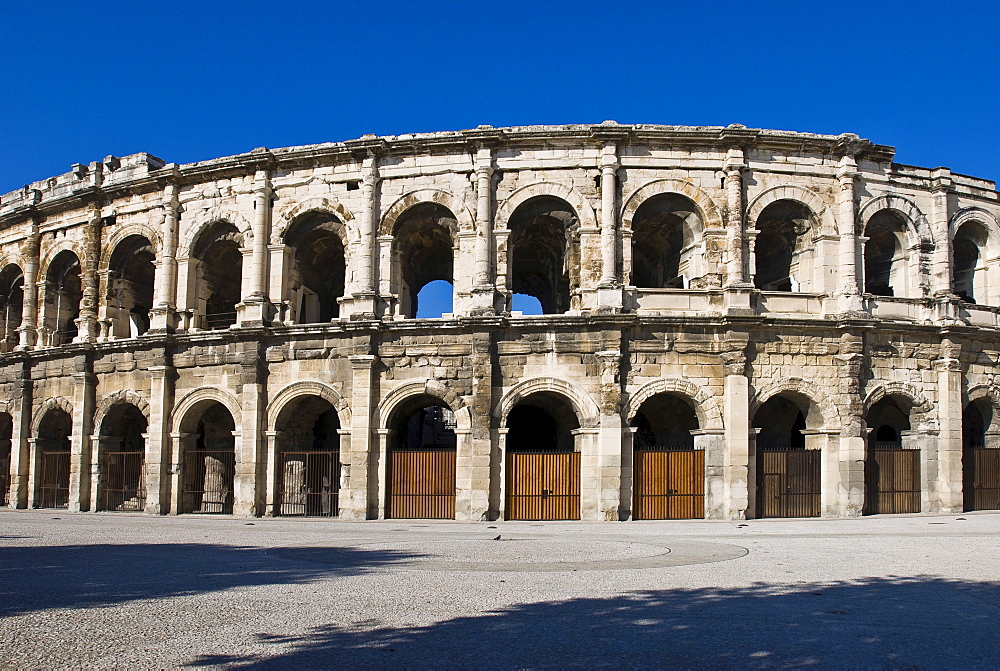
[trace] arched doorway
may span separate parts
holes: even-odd
[[[6,412],[0,412],[0,506],[4,506],[8,505],[11,482],[10,474],[11,464],[12,440],[13,421],[11,415]]]
[[[891,210],[882,210],[873,215],[866,225],[865,235],[868,239],[864,247],[864,292],[879,296],[909,296],[910,269],[906,222],[899,213]]]
[[[642,404],[631,423],[633,430],[633,473],[634,503],[633,514],[635,519],[687,519],[704,517],[705,452],[696,448],[693,433],[700,427],[693,407],[684,399],[676,395],[661,393],[651,397]]]
[[[866,496],[864,514],[893,513],[919,513],[921,504],[920,471],[920,450],[903,444],[904,433],[911,429],[909,417],[913,402],[903,396],[886,396],[872,406],[866,416],[866,424],[869,430],[868,451],[865,466]]]
[[[111,511],[144,511],[146,503],[145,468],[145,434],[148,428],[148,420],[138,408],[130,403],[116,403],[110,410],[102,423],[98,448],[100,468],[98,510]]]
[[[11,263],[0,272],[0,321],[0,351],[7,352],[12,351],[19,341],[18,329],[21,325],[23,310],[24,276],[20,268]]]
[[[386,518],[431,519],[455,519],[455,507],[457,439],[455,416],[442,400],[429,395],[419,395],[402,404],[391,416],[388,450],[386,508]]]
[[[291,226],[285,239],[286,245],[291,248],[293,261],[288,277],[289,300],[295,311],[295,321],[301,324],[330,322],[339,316],[339,299],[344,296],[346,273],[345,249],[340,235],[344,225],[330,213],[313,212],[297,219]]]
[[[755,264],[754,283],[757,288],[766,291],[809,291],[812,285],[812,237],[815,233],[813,214],[807,206],[796,200],[778,200],[764,208],[756,222],[757,234],[754,246]]]
[[[521,400],[509,413],[507,419],[506,450],[507,454],[506,517],[512,520],[580,520],[580,454],[575,447],[574,431],[579,428],[579,422],[570,403],[563,396],[549,392],[537,392]]]
[[[795,395],[776,395],[767,400],[755,413],[752,424],[756,432],[754,461],[756,488],[755,493],[756,507],[755,516],[761,518],[808,517],[821,515],[821,449],[807,449],[806,433],[811,406],[809,399]]]
[[[154,291],[155,257],[153,245],[146,237],[139,235],[131,235],[122,240],[115,248],[109,263],[107,298],[108,315],[112,320],[113,335],[118,338],[136,337],[145,333],[150,327],[150,318],[149,314],[153,304]]]
[[[241,249],[244,243],[243,237],[234,224],[218,220],[201,234],[193,250],[193,255],[197,262],[195,282],[196,290],[194,297],[196,311],[201,317],[200,327],[208,329],[223,329],[234,325],[237,320],[237,304],[241,302],[243,255]]]
[[[50,345],[58,345],[72,342],[79,332],[76,322],[80,314],[80,303],[82,299],[81,267],[78,257],[71,251],[65,250],[56,255],[50,264],[46,276],[44,303],[44,326],[52,335]]]
[[[276,422],[277,440],[277,493],[275,514],[280,516],[331,517],[339,515],[340,463],[340,422],[337,412],[328,401],[318,396],[311,395],[300,398],[284,407]]]
[[[36,508],[68,508],[69,500],[69,486],[71,451],[70,437],[72,433],[73,424],[71,414],[60,408],[50,408],[41,419],[36,445],[39,480],[37,489]]]
[[[632,285],[643,288],[685,288],[696,275],[696,269],[692,267],[700,255],[695,243],[702,233],[703,223],[697,206],[688,198],[680,194],[668,193],[654,196],[641,203],[632,220]]]
[[[197,408],[191,411],[196,416],[191,420],[193,437],[191,445],[183,451],[180,513],[218,514],[232,514],[234,498],[235,456],[235,423],[231,413],[222,403],[212,401],[206,403],[199,413]]]
[[[394,253],[399,267],[399,313],[408,318],[426,317],[440,317],[444,310],[432,314],[420,309],[418,296],[423,288],[431,282],[442,281],[454,287],[454,274],[455,234],[457,230],[457,223],[454,213],[438,203],[420,203],[406,210],[397,221],[394,227]]]
[[[988,236],[986,229],[978,222],[970,221],[961,225],[952,240],[953,292],[968,303],[987,302],[989,288],[987,283],[988,271],[986,259]]]
[[[510,233],[508,242],[511,292],[535,297],[540,303],[544,314],[561,314],[571,309],[571,293],[580,286],[579,221],[572,207],[561,199],[551,196],[537,196],[526,201],[515,209],[508,222]]]
[[[1000,445],[995,440],[987,440],[994,420],[994,409],[987,399],[979,399],[968,404],[963,413],[963,479],[964,509],[968,511],[1000,509]]]

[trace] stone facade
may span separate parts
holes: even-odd
[[[548,413],[579,455],[579,516],[585,519],[631,519],[636,498],[633,462],[640,435],[687,442],[703,454],[703,516],[731,520],[764,514],[758,442],[787,439],[820,455],[819,515],[856,516],[866,509],[875,441],[894,442],[919,454],[919,512],[956,512],[969,505],[969,446],[993,445],[1000,402],[1000,205],[993,181],[892,163],[894,150],[848,134],[836,136],[727,128],[605,124],[529,127],[406,135],[253,152],[187,165],[168,164],[148,154],[105,158],[0,198],[0,290],[3,294],[3,353],[0,357],[0,438],[9,437],[7,506],[67,506],[72,510],[121,509],[134,492],[115,498],[110,453],[140,451],[144,494],[138,506],[152,514],[229,511],[203,491],[193,505],[182,499],[230,467],[231,483],[223,488],[236,515],[281,513],[291,479],[306,477],[278,455],[335,445],[339,462],[336,506],[346,519],[387,517],[392,477],[387,466],[412,413],[426,407],[442,407],[454,439],[454,518],[477,521],[509,516],[509,444],[524,406]],[[453,309],[438,319],[416,318],[418,290],[435,279],[453,282]],[[546,314],[526,317],[510,309],[513,294],[534,296]],[[203,459],[195,482],[186,454],[231,450],[233,463]],[[68,465],[58,466],[50,454],[68,449]],[[66,488],[51,472],[68,468]]]

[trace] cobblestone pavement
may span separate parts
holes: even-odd
[[[720,522],[543,523],[378,522],[146,516],[0,510],[0,665],[7,668],[78,666],[141,668],[188,666],[229,667],[651,668],[660,667],[742,668],[753,667],[1000,668],[1000,513],[823,520]]]

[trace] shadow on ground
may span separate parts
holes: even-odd
[[[273,653],[254,657],[204,656],[192,661],[194,665],[244,668],[379,667],[512,668],[690,668],[862,667],[867,668],[995,668],[1000,665],[1000,647],[996,635],[1000,621],[1000,583],[980,583],[925,577],[921,578],[871,578],[858,581],[776,587],[765,585],[736,589],[672,589],[631,593],[611,598],[586,598],[526,604],[470,617],[461,617],[422,627],[396,628],[369,621],[349,627],[328,626],[314,629],[302,638],[260,634],[261,643],[274,646]]]
[[[0,617],[49,608],[81,608],[112,605],[134,600],[196,594],[243,586],[295,584],[338,575],[347,576],[378,570],[421,557],[407,552],[323,547],[263,548],[191,543],[187,544],[120,544],[14,547],[0,548]]]

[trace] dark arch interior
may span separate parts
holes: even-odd
[[[806,414],[797,402],[783,396],[774,396],[767,400],[755,413],[752,426],[759,430],[757,435],[756,442],[758,449],[772,448],[791,449],[805,448],[805,437],[802,432],[807,427]]]
[[[578,265],[574,241],[579,226],[575,212],[564,200],[550,196],[540,196],[528,200],[515,210],[508,223],[511,232],[508,244],[510,264],[511,290],[515,293],[532,296],[539,300],[544,314],[557,314],[566,312],[570,307],[570,292],[579,281],[577,272],[572,272]]]
[[[70,437],[72,433],[73,423],[71,415],[60,408],[51,408],[44,415],[39,426],[36,446],[40,471],[38,491],[38,506],[44,508],[64,508],[68,506],[69,498],[70,456],[71,446]]]
[[[149,312],[153,304],[154,290],[155,256],[153,247],[149,240],[138,234],[126,238],[117,245],[110,259],[108,283],[108,305],[118,311],[116,323],[122,325],[121,331],[116,328],[116,335],[123,336],[140,335],[146,332],[150,326]]]
[[[976,303],[976,291],[975,282],[976,270],[980,265],[980,255],[986,244],[986,232],[978,223],[970,222],[962,225],[956,234],[952,243],[953,265],[953,292],[968,303]],[[985,297],[979,296],[980,301]]]
[[[198,295],[199,305],[203,306],[206,327],[210,329],[227,328],[237,322],[236,305],[241,301],[242,268],[243,256],[240,249],[244,241],[237,228],[228,222],[217,222],[203,233],[194,248],[194,256],[200,261],[199,268],[200,281]]]
[[[456,426],[454,414],[442,400],[428,395],[422,395],[411,399],[395,412],[391,426],[394,438],[393,448],[399,450],[454,450],[457,446]]]
[[[875,214],[869,221],[864,232],[868,239],[864,246],[865,291],[874,295],[889,296],[895,295],[900,287],[894,287],[895,264],[902,264],[903,243],[905,239],[906,225],[900,214],[885,209]],[[904,267],[901,272],[907,272]]]
[[[336,516],[339,512],[340,460],[340,420],[335,408],[326,400],[318,396],[307,396],[295,402],[283,412],[276,423],[279,434],[279,499],[276,514],[302,516]]]
[[[454,285],[453,257],[454,249],[452,234],[457,226],[454,214],[445,207],[436,203],[421,203],[410,208],[397,220],[394,232],[395,242],[399,257],[401,276],[400,298],[402,314],[413,319],[418,313],[418,294],[425,285],[433,281],[442,280]]]
[[[756,269],[754,277],[754,285],[759,289],[773,291],[791,291],[793,270],[797,260],[797,256],[807,242],[805,238],[811,231],[812,214],[808,207],[796,201],[788,200],[780,200],[767,206],[762,212],[757,221],[758,234],[755,243]]]
[[[148,421],[137,406],[127,403],[120,403],[113,406],[102,423],[100,444],[101,454],[101,468],[99,486],[99,509],[111,511],[141,511],[145,509],[146,496],[144,467],[145,461],[145,440],[143,436],[148,427]]]
[[[24,278],[21,269],[17,266],[12,264],[5,267],[0,273],[0,317],[3,321],[3,351],[9,351],[17,345],[19,340],[18,328],[21,324],[23,309]]]
[[[46,278],[45,304],[46,326],[54,331],[54,344],[61,344],[72,341],[78,332],[76,321],[79,317],[82,294],[81,269],[78,257],[72,251],[64,250],[55,257],[49,267]]]
[[[142,434],[146,433],[148,426],[148,421],[139,409],[130,403],[120,403],[113,406],[102,423],[101,432],[102,439],[107,438],[115,438],[114,443],[106,443],[103,447],[120,451],[145,451],[145,440]],[[102,444],[106,442],[102,440]]]
[[[10,485],[9,477],[12,445],[12,437],[13,421],[11,415],[5,412],[0,412],[0,505],[7,505]]]
[[[692,406],[679,396],[663,393],[651,397],[642,404],[631,423],[635,430],[633,445],[635,449],[672,448],[690,449],[694,447],[694,437],[690,432],[699,428],[697,416]]]
[[[911,428],[909,415],[912,404],[909,400],[902,397],[887,396],[876,403],[870,408],[866,416],[866,423],[871,432],[870,435],[875,442],[900,443],[902,436],[902,432],[907,431]]]
[[[291,288],[299,293],[296,307],[297,321],[301,323],[329,322],[339,316],[339,303],[337,299],[345,294],[346,266],[344,246],[338,231],[342,224],[329,214],[312,213],[298,219],[292,226],[286,238],[286,244],[293,249],[294,257]]]
[[[340,446],[339,430],[341,427],[338,414],[328,400],[318,396],[308,396],[296,402],[281,415],[275,428],[280,432],[281,450],[294,451],[338,451]]]
[[[508,414],[507,425],[506,449],[510,452],[573,452],[575,448],[572,431],[579,428],[579,423],[571,404],[562,396],[548,392],[540,392],[531,395],[520,401]]]
[[[193,445],[185,451],[182,474],[184,482],[183,486],[181,512],[213,514],[231,514],[233,510],[233,497],[235,466],[235,423],[232,415],[226,407],[218,402],[209,402],[197,416],[194,441]]]
[[[691,200],[679,194],[661,194],[647,199],[637,210],[632,221],[633,236],[632,241],[632,284],[638,287],[661,288],[683,288],[682,261],[684,251],[692,245],[701,226],[697,208]]]
[[[993,420],[993,408],[988,401],[982,399],[969,403],[963,411],[963,444],[967,447],[983,447],[987,445],[986,437]]]

